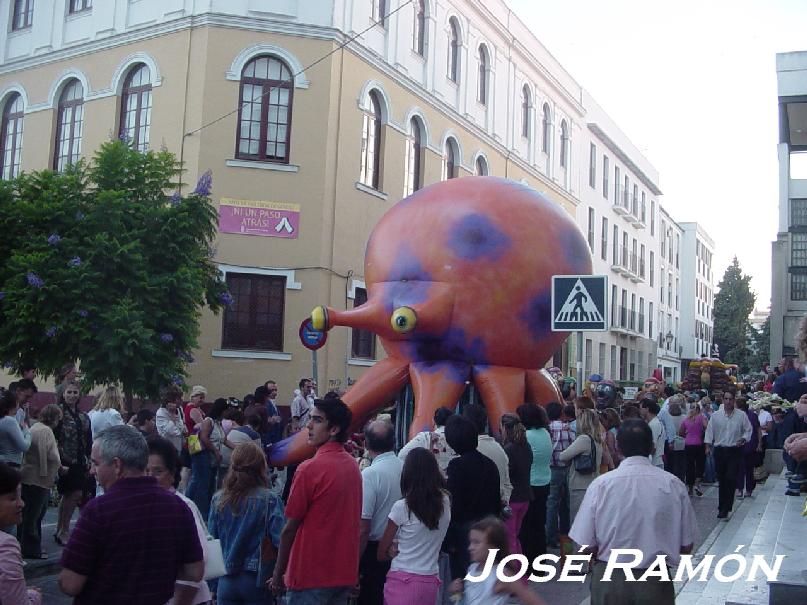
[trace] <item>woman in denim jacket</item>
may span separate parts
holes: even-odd
[[[220,540],[227,574],[217,580],[217,605],[263,605],[269,602],[270,594],[266,587],[266,582],[272,575],[281,531],[285,523],[282,501],[269,492],[266,459],[260,447],[252,442],[239,444],[232,452],[230,469],[221,488],[213,497],[208,522],[209,533]]]

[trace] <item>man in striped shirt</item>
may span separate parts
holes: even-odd
[[[551,474],[550,483],[550,491],[547,501],[547,544],[554,547],[558,545],[559,535],[564,535],[568,533],[570,526],[570,505],[568,483],[568,463],[564,463],[559,460],[559,454],[569,446],[575,438],[575,434],[571,427],[570,423],[562,419],[563,408],[559,402],[551,402],[545,407],[550,421],[549,429],[553,447],[550,463]]]
[[[146,440],[133,426],[119,425],[104,430],[93,443],[91,453],[92,471],[104,491],[104,495],[92,499],[84,508],[62,556],[59,584],[63,592],[74,597],[74,605],[163,605],[173,597],[175,605],[190,605],[204,573],[203,554],[192,513],[180,499],[158,485],[155,478],[143,475],[149,456]]]

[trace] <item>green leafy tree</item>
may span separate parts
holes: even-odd
[[[22,175],[13,181],[0,183],[0,324],[0,360],[10,369],[34,362],[43,374],[52,375],[66,362],[79,362],[85,385],[120,383],[127,395],[154,397],[162,385],[182,382],[198,338],[200,313],[205,305],[217,312],[232,300],[212,260],[217,214],[209,198],[211,182],[210,172],[201,177],[195,190],[183,199],[177,192],[182,167],[168,151],[141,153],[119,139],[103,144],[90,163],[80,162],[59,174],[48,170]]]
[[[756,372],[760,372],[765,363],[770,362],[770,317],[767,317],[758,331],[752,327],[751,332],[751,342],[754,354],[749,357],[749,371]]]
[[[728,363],[738,364],[741,372],[749,372],[750,353],[746,345],[746,338],[751,328],[749,320],[749,316],[754,307],[756,297],[750,288],[751,275],[744,275],[736,257],[725,271],[722,281],[718,284],[719,292],[715,295],[714,308],[714,335],[716,344],[718,344],[722,360]]]

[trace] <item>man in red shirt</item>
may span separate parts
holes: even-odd
[[[307,425],[308,442],[318,450],[313,458],[302,463],[296,470],[285,512],[287,521],[282,533],[277,560],[270,586],[276,594],[288,588],[288,605],[345,605],[358,577],[360,524],[362,500],[361,476],[356,462],[344,449],[352,416],[346,405],[338,398],[316,400]]]

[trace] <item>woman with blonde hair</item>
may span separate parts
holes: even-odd
[[[533,460],[532,450],[527,440],[526,429],[518,415],[510,413],[502,414],[501,423],[501,431],[503,443],[503,448],[508,457],[509,474],[513,488],[509,503],[511,514],[505,521],[505,525],[509,539],[509,551],[514,554],[522,554],[521,544],[518,538],[524,517],[527,512],[532,497],[530,481],[530,473]]]
[[[282,501],[269,491],[266,458],[260,447],[252,441],[238,445],[232,452],[230,469],[225,477],[222,488],[213,497],[210,509],[208,528],[211,535],[220,540],[227,574],[218,579],[216,594],[219,603],[244,605],[269,602],[270,594],[266,587],[266,581],[271,577],[274,566],[274,557],[262,557],[262,552],[276,552],[280,542],[280,534],[285,523]]]
[[[599,469],[603,456],[603,446],[602,427],[596,413],[593,409],[583,409],[577,408],[576,430],[577,436],[570,446],[559,454],[559,460],[564,463],[569,463],[570,521],[573,521],[581,504],[587,488],[599,475]]]
[[[109,385],[97,396],[94,407],[88,414],[91,423],[92,439],[95,440],[102,431],[112,426],[124,424],[123,420],[120,413],[123,407],[124,401],[121,391],[115,385]]]

